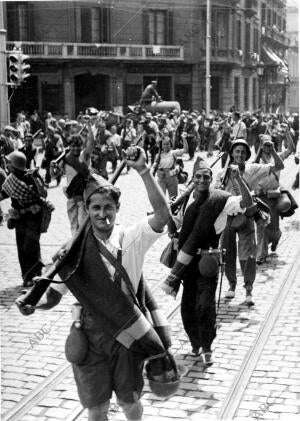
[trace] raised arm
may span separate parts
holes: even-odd
[[[232,174],[237,182],[241,191],[242,199],[240,203],[241,208],[249,208],[253,205],[253,201],[250,190],[241,176],[241,175],[237,166],[237,168],[232,168],[231,166],[230,170]]]
[[[135,161],[131,160],[126,160],[129,166],[134,167],[142,179],[147,191],[148,196],[149,200],[154,212],[149,218],[149,224],[153,230],[157,232],[161,232],[166,224],[171,217],[168,205],[165,197],[163,193],[152,174],[151,174],[150,169],[146,164],[146,158],[145,153],[143,149],[139,147],[129,147],[127,150],[127,155],[129,156],[133,155],[137,150],[139,154],[139,158]]]
[[[87,142],[84,153],[85,155],[85,159],[88,160],[93,152],[95,139],[94,140],[94,135],[91,127],[91,123],[89,122],[88,121],[87,128],[88,126]]]
[[[273,173],[284,169],[284,164],[282,160],[275,150],[274,147],[274,146],[272,142],[271,149],[271,153],[273,157],[274,161],[274,166],[273,164],[270,168],[270,171],[273,172]]]

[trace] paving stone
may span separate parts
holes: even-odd
[[[4,401],[6,400],[8,401],[19,402],[22,398],[22,396],[21,395],[16,393],[16,391],[15,389],[15,393],[7,393],[3,392],[1,396]]]
[[[276,412],[287,413],[287,414],[290,413],[299,414],[299,406],[293,405],[282,405],[274,404],[270,409],[271,413],[272,412],[278,413]]]
[[[186,411],[181,410],[177,409],[174,411],[167,409],[161,409],[159,413],[159,415],[164,416],[172,417],[178,419],[178,418],[185,419],[186,419],[187,414]]]
[[[44,399],[39,403],[40,408],[41,407],[46,407],[55,408],[60,406],[61,400],[60,399],[50,398],[48,397]],[[53,416],[52,414],[51,416]]]
[[[277,263],[277,258],[270,257],[270,263],[263,268],[258,269],[255,290],[256,307],[251,310],[239,304],[244,300],[244,291],[242,286],[240,270],[238,272],[238,285],[236,298],[228,306],[221,302],[218,320],[218,334],[214,344],[214,356],[216,361],[213,367],[206,370],[190,356],[181,355],[190,351],[190,346],[183,331],[180,315],[177,315],[172,324],[172,333],[179,338],[172,347],[179,355],[178,361],[191,366],[190,371],[182,383],[184,387],[158,411],[158,406],[164,403],[150,393],[148,385],[145,386],[145,408],[146,420],[167,420],[190,419],[199,421],[199,414],[202,420],[215,419],[220,405],[227,393],[231,382],[239,369],[244,357],[253,343],[266,311],[280,287],[280,281],[287,273],[288,267]],[[27,349],[24,356],[24,344],[42,325],[40,314],[35,314],[29,319],[18,314],[13,304],[13,294],[11,294],[11,307],[7,310],[4,329],[2,334],[4,338],[9,336],[12,340],[5,341],[4,352],[8,346],[10,351],[2,353],[5,368],[14,366],[24,368],[27,363],[36,363],[31,368],[36,369],[41,376],[36,376],[37,372],[32,373],[29,366],[24,372],[26,379],[23,388],[27,394],[50,373],[54,372],[64,360],[64,342],[71,322],[70,313],[70,305],[74,300],[70,293],[53,311],[42,313],[48,327],[52,322],[51,331],[32,349]],[[250,384],[249,389],[258,398],[269,397],[271,387],[274,392],[287,385],[280,383],[289,380],[287,393],[293,395],[276,399],[276,406],[284,398],[290,407],[295,394],[300,394],[300,390],[293,390],[296,371],[298,361],[288,360],[296,356],[295,350],[285,346],[288,340],[300,346],[298,332],[293,325],[296,320],[300,321],[300,313],[295,313],[295,306],[288,306],[284,324],[276,325],[265,354],[256,368],[254,381]],[[45,415],[45,411],[56,410],[70,410],[79,404],[73,376],[71,375],[46,396],[47,402],[56,401],[56,406],[35,407],[43,410],[37,421],[57,421],[63,418],[58,418],[56,412]],[[69,226],[66,213],[55,212],[55,228],[51,225],[49,233],[42,237],[42,254],[49,261],[52,254],[65,239]],[[169,271],[157,263],[163,245],[169,241],[165,236],[155,246],[151,252],[147,254],[144,273],[151,285],[157,284],[157,280],[163,279]],[[291,265],[297,246],[298,236],[296,232],[291,230],[285,231],[285,227],[289,228],[294,217],[284,219],[281,223],[283,234],[279,248],[281,261]],[[17,285],[16,272],[20,276],[14,240],[14,236],[9,232],[10,240],[12,245],[6,255],[14,264],[13,270],[6,273],[0,265],[0,286],[3,272],[12,285]],[[260,383],[258,379],[263,378],[268,371],[289,373],[289,366],[293,375],[280,377],[272,376],[277,383]],[[59,189],[49,189],[50,199],[54,196],[57,208],[65,209],[65,200]],[[127,207],[125,212],[119,217],[126,222],[136,218],[130,216],[132,211]],[[146,200],[140,200],[142,209],[135,209],[142,218],[145,214]],[[157,300],[164,305],[171,303],[157,290]],[[116,413],[115,420],[124,420],[124,414]],[[122,183],[128,183],[128,176],[119,178]],[[177,417],[178,410],[183,410],[184,418]],[[199,406],[199,413],[192,413],[195,405]],[[4,404],[15,405],[14,401],[4,401]],[[183,388],[191,384],[193,389]],[[247,326],[251,321],[257,324]],[[241,329],[233,332],[232,328]],[[163,409],[170,412],[162,413]]]
[[[45,412],[45,408],[43,407],[38,406],[31,408],[29,414],[27,415],[32,416],[38,416],[44,413]]]
[[[48,417],[52,417],[57,420],[63,419],[67,417],[70,413],[70,411],[66,409],[62,408],[51,408],[50,410],[49,408],[45,414]]]

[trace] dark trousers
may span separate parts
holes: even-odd
[[[28,212],[19,219],[16,220],[16,240],[18,253],[18,257],[24,282],[31,281],[33,277],[41,275],[41,269],[43,265],[41,261],[40,246],[41,213],[33,214]]]
[[[155,139],[148,139],[146,138],[144,142],[144,146],[143,146],[146,156],[147,163],[149,160],[148,152],[149,152],[151,161],[151,164],[154,164],[156,154],[158,153],[158,146],[157,148]]]
[[[228,222],[222,236],[222,248],[226,248],[225,263],[225,273],[231,288],[235,290],[237,283],[237,267],[236,262],[238,253],[241,268],[244,278],[244,286],[247,292],[251,292],[253,288],[253,284],[256,276],[256,243],[254,222],[253,218],[247,218],[244,226],[238,229],[231,226]],[[237,235],[238,237],[238,248],[237,245]]]
[[[196,142],[194,136],[187,136],[188,150],[188,152],[190,159],[193,159],[195,154],[196,146]]]
[[[203,285],[195,280],[191,278],[184,280],[184,285],[181,306],[181,314],[184,328],[188,336],[192,346],[192,348],[202,348],[204,352],[210,351],[211,345],[216,335],[216,319],[215,296],[217,285],[217,281],[212,280],[209,284]]]

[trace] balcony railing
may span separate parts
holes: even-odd
[[[214,48],[214,46],[211,50],[211,56],[210,58],[212,63],[229,64],[236,64],[241,65],[242,63],[243,54],[241,50],[224,48]],[[201,54],[203,59],[201,60],[205,61],[205,49],[203,48],[199,50]]]
[[[288,37],[285,33],[281,32],[277,29],[271,27],[265,26],[267,27],[262,27],[262,36],[267,37],[284,45],[287,46],[288,46],[290,42]]]
[[[11,41],[7,43],[7,50],[12,51],[15,45],[19,46],[25,54],[29,54],[32,59],[92,59],[125,60],[168,61],[183,61],[184,57],[183,46],[134,45],[118,44],[98,44],[68,43],[55,43]]]

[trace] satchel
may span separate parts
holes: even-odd
[[[178,175],[177,173],[178,182],[179,184],[183,184],[187,182],[188,178],[188,173],[184,171],[183,170],[183,169],[179,166],[180,169]]]
[[[39,232],[44,233],[46,233],[48,230],[50,223],[52,215],[52,213],[55,208],[53,204],[49,201],[43,201],[42,206],[42,212],[41,231]]]
[[[229,227],[233,228],[237,230],[241,229],[245,227],[247,222],[247,216],[244,214],[236,214],[238,215],[228,217],[229,223],[228,222]]]
[[[178,250],[178,238],[174,237],[171,240],[164,249],[162,253],[160,258],[160,262],[164,265],[169,268],[172,268],[176,262]]]
[[[82,196],[87,184],[87,177],[84,177],[82,174],[78,173],[73,178],[68,186],[65,190],[65,194],[67,198],[72,198],[75,196]]]
[[[48,160],[44,157],[41,162],[41,167],[42,169],[46,169],[48,167],[47,163],[48,165]]]

